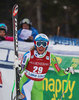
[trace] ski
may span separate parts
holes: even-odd
[[[19,79],[20,79],[18,71],[18,66],[19,68],[18,63],[18,39],[17,32],[18,22],[17,24],[18,16],[18,6],[16,3],[13,7],[12,12],[12,16],[13,26],[13,30],[14,44],[14,57],[15,55],[14,61],[14,65],[15,75],[15,79],[13,87],[11,96],[11,100],[18,100],[18,95],[20,94],[19,87]],[[15,93],[16,91],[16,96],[13,98],[14,87],[16,89]]]

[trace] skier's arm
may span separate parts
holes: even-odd
[[[63,76],[67,74],[69,74],[63,70],[63,69],[59,67],[56,57],[52,54],[51,55],[50,59],[51,57],[51,65],[54,69],[58,75]]]
[[[25,53],[22,60],[21,65],[21,74],[24,72],[27,66],[28,62],[30,58],[30,51],[29,51]]]

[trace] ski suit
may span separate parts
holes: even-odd
[[[51,64],[54,69],[57,73],[58,74],[62,76],[67,74],[60,68],[59,67],[57,63],[56,57],[52,54],[50,52],[46,51],[42,54],[38,54],[36,50],[32,50],[27,52],[26,52],[23,57],[22,64],[22,78],[20,80],[20,91],[24,97],[25,98],[21,100],[43,100],[43,93],[42,89],[43,85],[43,80],[49,68],[50,64]],[[40,92],[38,94],[38,90],[42,92]]]

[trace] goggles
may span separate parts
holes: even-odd
[[[40,41],[36,41],[36,45],[37,47],[41,47],[41,46],[45,48],[46,47],[48,46],[48,42]]]

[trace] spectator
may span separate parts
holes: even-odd
[[[0,41],[5,40],[9,41],[13,41],[13,37],[7,36],[6,35],[7,31],[7,27],[4,23],[0,23]]]
[[[32,23],[29,19],[25,18],[21,21],[20,22],[21,27],[18,31],[18,40],[23,41],[30,42],[34,41],[35,36],[39,33],[38,32],[33,26],[32,28]]]

